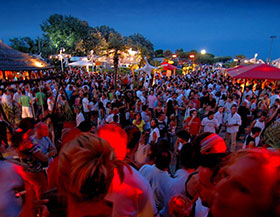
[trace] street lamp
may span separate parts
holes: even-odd
[[[202,49],[200,53],[203,55],[206,54],[206,50],[204,49]]]
[[[63,52],[65,52],[65,50],[63,47],[61,50],[60,48],[60,53],[59,57],[61,62],[61,67],[62,73],[64,71],[63,64],[63,58],[64,60]]]
[[[277,36],[270,36],[271,40],[271,42],[268,56],[268,63],[272,62],[271,61],[271,57],[270,59],[271,56],[271,53],[273,41],[276,37]]]

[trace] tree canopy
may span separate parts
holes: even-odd
[[[155,51],[152,43],[142,35],[138,33],[133,34],[129,36],[123,36],[113,28],[105,25],[92,27],[85,21],[75,17],[57,14],[53,14],[45,21],[41,25],[41,29],[43,33],[43,36],[33,39],[29,37],[11,38],[10,41],[10,45],[14,48],[20,51],[33,54],[37,54],[41,53],[44,58],[51,54],[58,53],[60,49],[64,48],[66,53],[79,56],[86,56],[93,50],[95,54],[102,55],[108,55],[109,49],[115,56],[115,61],[116,61],[120,51],[124,51],[129,48],[140,51],[140,55],[148,57],[149,59],[153,57],[164,57],[168,59],[172,57],[172,51],[159,49]],[[204,64],[206,63],[225,62],[231,59],[231,57],[214,57],[214,55],[209,53],[202,55],[195,50],[185,52],[182,48],[176,50],[177,58],[188,60],[190,54],[196,54],[195,62]],[[237,55],[239,60],[245,57],[242,55]]]

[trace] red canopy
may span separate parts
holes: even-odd
[[[246,67],[243,65],[240,65],[233,67],[225,70],[228,72],[234,70],[244,68],[242,67]]]
[[[280,69],[277,68],[266,64],[253,64],[255,65],[250,65],[237,68],[234,70],[228,71],[228,73],[231,77],[235,78],[250,79],[258,79],[262,80],[266,79],[271,80],[280,80]]]
[[[173,70],[177,69],[177,67],[170,64],[166,62],[161,63],[162,66],[164,66],[164,70]]]

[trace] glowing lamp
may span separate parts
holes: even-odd
[[[191,59],[194,59],[196,57],[194,56],[196,55],[193,54],[189,55],[190,60]]]
[[[206,54],[206,50],[204,49],[202,50],[201,51],[202,56],[203,55]]]

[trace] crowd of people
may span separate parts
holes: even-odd
[[[115,83],[113,75],[108,73],[95,74],[72,68],[67,69],[64,80],[42,80],[37,83],[24,84],[18,83],[5,86],[0,94],[2,109],[0,125],[1,130],[0,161],[1,179],[0,216],[171,216],[222,217],[226,216],[247,217],[280,216],[279,184],[280,155],[277,150],[270,149],[264,138],[264,131],[270,125],[280,122],[279,108],[280,102],[279,89],[274,84],[257,81],[234,81],[220,70],[210,66],[202,66],[188,75],[156,76],[151,81],[145,73],[137,76],[123,75]],[[18,153],[12,158],[7,154],[14,150]]]

